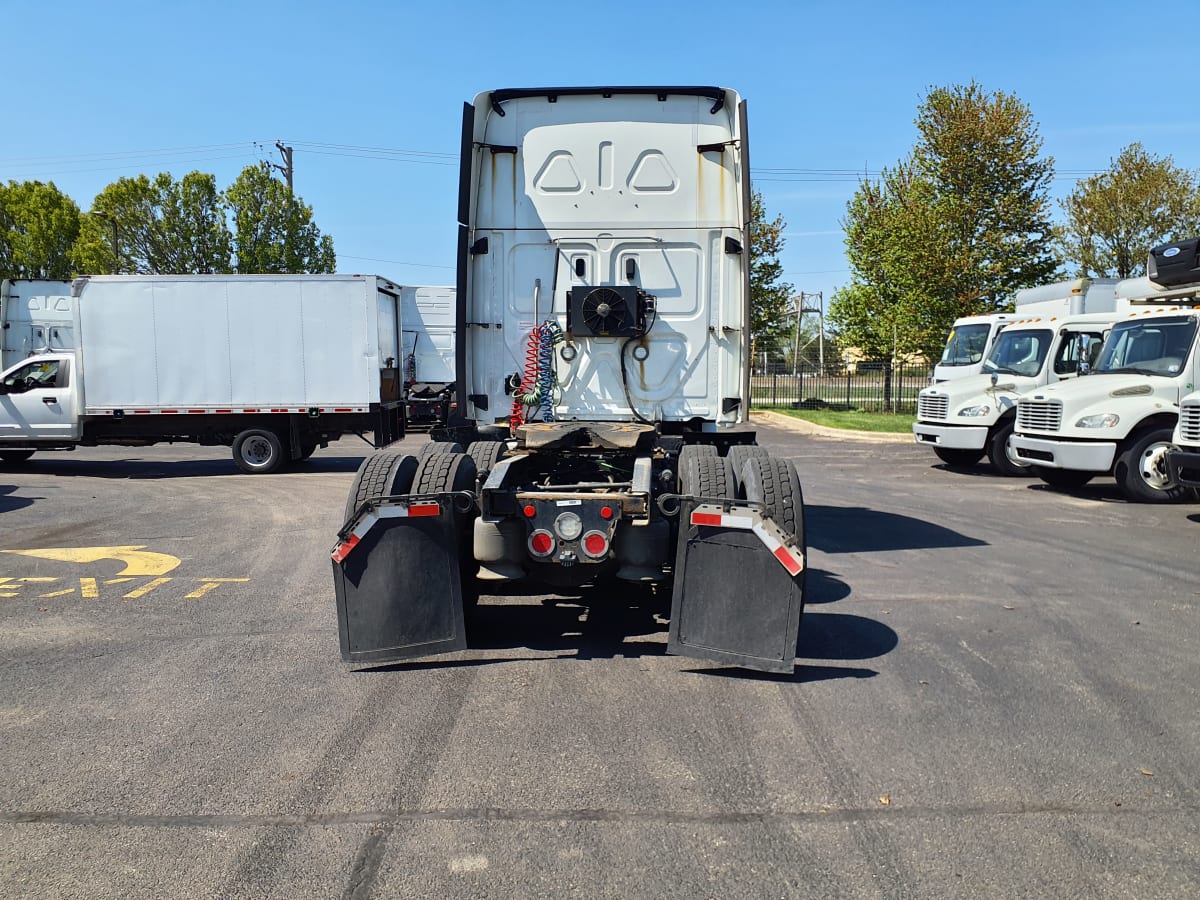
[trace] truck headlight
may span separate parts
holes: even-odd
[[[989,415],[991,408],[988,404],[967,407],[959,411],[958,415],[962,417],[983,417]]]
[[[1106,414],[1097,414],[1086,416],[1081,418],[1075,423],[1075,427],[1084,429],[1095,428],[1111,428],[1116,426],[1120,420],[1118,414],[1108,413]]]

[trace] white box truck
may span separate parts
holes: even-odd
[[[0,457],[8,461],[27,459],[35,452],[107,444],[140,446],[169,441],[231,446],[237,466],[249,473],[272,473],[287,461],[301,459],[344,434],[373,432],[377,447],[403,435],[399,376],[400,330],[398,285],[374,276],[306,275],[194,276],[84,276],[72,284],[75,349],[48,349],[0,372]]]
[[[451,286],[403,286],[401,292],[404,357],[404,389],[406,428],[428,428],[445,424],[454,403],[456,311],[455,288]]]
[[[1168,463],[1182,397],[1192,392],[1200,374],[1200,361],[1196,352],[1200,309],[1200,285],[1157,284],[1147,276],[1120,281],[1115,292],[1130,303],[1131,311],[1116,322],[1089,376],[1039,388],[1022,396],[1018,401],[1015,430],[1009,442],[1015,457],[1032,465],[1037,475],[1049,485],[1068,489],[1082,486],[1098,475],[1112,474],[1126,497],[1139,502],[1163,502],[1192,496],[1190,489],[1173,480]],[[1153,250],[1152,254],[1171,249],[1169,245]]]
[[[668,651],[772,671],[792,671],[802,606],[805,556],[801,488],[791,461],[769,457],[744,427],[749,395],[750,188],[745,104],[732,89],[699,86],[511,89],[482,93],[464,111],[460,182],[456,378],[459,413],[417,457],[384,450],[365,461],[351,488],[332,559],[343,659],[353,663],[377,663],[466,647],[465,619],[482,582],[531,580],[584,586],[606,577],[673,588]]]
[[[0,371],[23,359],[41,352],[69,349],[75,347],[74,328],[74,302],[69,281],[49,280],[4,280],[0,284]]]
[[[1017,397],[1033,388],[1071,378],[1094,362],[1104,336],[1120,315],[1115,309],[1098,313],[1074,313],[1071,308],[1085,306],[1079,299],[1096,291],[1085,278],[1025,290],[1025,308],[1039,307],[1047,312],[1013,320],[1001,331],[981,363],[982,374],[935,384],[919,392],[917,420],[912,427],[915,442],[929,446],[937,457],[951,466],[973,466],[986,455],[996,471],[1005,475],[1032,475],[1028,465],[1010,456],[1007,441],[1013,430]],[[1101,289],[1111,295],[1116,280],[1106,280]],[[1116,306],[1115,296],[1111,302],[1094,304]]]
[[[959,318],[953,324],[941,357],[935,367],[933,381],[937,383],[979,375],[983,370],[983,361],[997,337],[1008,324],[1032,316],[1062,316],[1113,311],[1116,307],[1114,293],[1116,279],[1080,278],[1016,291],[1014,298],[1015,312],[1008,312]]]

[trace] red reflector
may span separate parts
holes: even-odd
[[[530,538],[530,548],[535,554],[543,556],[547,555],[553,550],[554,544],[553,538],[548,531],[540,530],[534,532]]]
[[[584,537],[583,543],[583,547],[586,553],[592,557],[599,557],[604,555],[608,551],[609,542],[604,534],[597,532],[591,532]]]
[[[605,505],[600,509],[600,513],[601,517],[607,520],[612,518],[613,514],[613,509],[609,506]]]
[[[528,518],[533,518],[536,514],[536,508],[532,505],[526,505],[523,509],[524,515]]]
[[[352,533],[346,540],[338,545],[333,551],[332,556],[334,561],[340,563],[358,543],[360,539],[357,535]]]
[[[408,513],[409,517],[436,516],[440,514],[440,505],[437,503],[429,503],[427,504],[415,504],[408,506]]]
[[[783,546],[777,548],[774,552],[775,557],[780,561],[788,572],[794,576],[800,573],[801,569],[800,562]]]
[[[722,522],[722,515],[716,514],[694,512],[691,517],[691,524],[698,525],[721,526]]]

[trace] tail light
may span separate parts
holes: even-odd
[[[583,552],[588,556],[594,559],[600,558],[606,555],[609,550],[610,543],[606,534],[600,531],[593,530],[588,532],[583,536],[582,545]]]
[[[552,534],[548,531],[544,529],[537,529],[531,533],[527,543],[529,552],[536,557],[544,557],[548,556],[553,552],[555,545],[555,540]]]

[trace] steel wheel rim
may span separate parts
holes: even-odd
[[[242,449],[242,458],[249,464],[256,466],[261,466],[267,463],[272,455],[272,449],[270,443],[265,437],[255,436],[243,442]]]
[[[1175,447],[1172,444],[1163,442],[1150,445],[1142,454],[1139,461],[1139,470],[1142,478],[1148,487],[1161,491],[1169,489],[1172,485],[1166,463],[1166,453]]]

